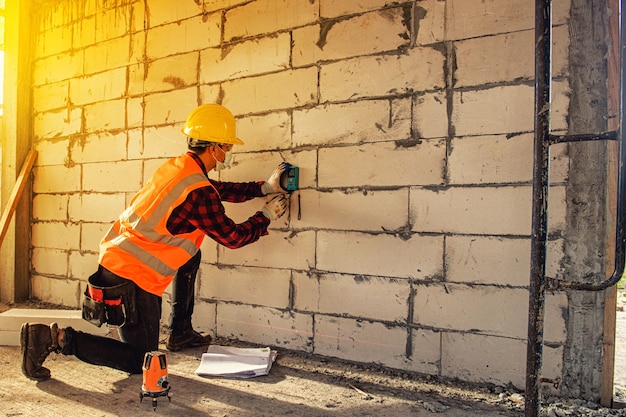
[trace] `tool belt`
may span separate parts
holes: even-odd
[[[100,280],[100,270],[89,277],[86,289],[82,297],[82,318],[100,328],[104,322],[110,326],[114,326],[118,327],[127,324],[134,324],[137,318],[137,314],[135,300],[135,289],[133,283],[130,281],[114,286],[102,286]]]

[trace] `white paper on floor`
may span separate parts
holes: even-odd
[[[202,355],[200,364],[196,370],[195,373],[201,376],[217,376],[237,378],[249,378],[269,374],[272,365],[277,356],[277,352],[272,350],[268,347],[262,348],[241,348],[210,345],[206,353]]]

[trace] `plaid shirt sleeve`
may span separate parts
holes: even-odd
[[[256,241],[262,236],[267,234],[267,228],[271,222],[259,211],[244,222],[237,224],[225,214],[221,199],[231,202],[240,202],[248,200],[262,194],[258,183],[223,183],[211,181],[217,188],[205,187],[197,189],[191,192],[183,203],[173,210],[167,223],[168,230],[173,234],[187,233],[199,228],[208,236],[217,242],[229,248],[239,248]],[[220,190],[219,194],[216,189]]]

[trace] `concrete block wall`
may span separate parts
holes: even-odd
[[[34,298],[76,307],[87,276],[97,267],[98,241],[132,196],[164,159],[185,152],[185,143],[179,131],[188,113],[198,104],[217,101],[232,109],[238,120],[238,134],[247,144],[236,149],[234,167],[220,175],[224,181],[264,180],[282,159],[300,166],[300,190],[292,195],[289,215],[271,224],[270,234],[251,246],[231,251],[209,240],[204,242],[194,322],[197,329],[247,341],[474,382],[524,387],[530,252],[533,107],[534,7],[526,0],[420,0],[416,1],[242,0],[169,1],[165,0],[43,0],[36,22],[37,37],[33,92],[36,147],[39,153],[34,175],[32,285]],[[567,227],[565,185],[568,180],[568,149],[560,145],[552,149],[549,276],[563,275],[563,229]],[[555,2],[554,42],[553,130],[568,129],[568,1]],[[543,377],[561,378],[563,351],[567,338],[567,295],[555,292],[548,295]],[[226,206],[229,216],[241,222],[262,206],[263,200]]]

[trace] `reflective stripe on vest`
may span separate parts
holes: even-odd
[[[170,160],[157,170],[150,182],[137,193],[130,205],[111,227],[101,243],[100,264],[115,274],[131,280],[144,290],[160,296],[172,280],[177,270],[197,252],[205,235],[199,230],[174,236],[167,231],[166,223],[172,211],[185,200],[190,191],[198,188],[212,185],[193,159],[188,154]]]

